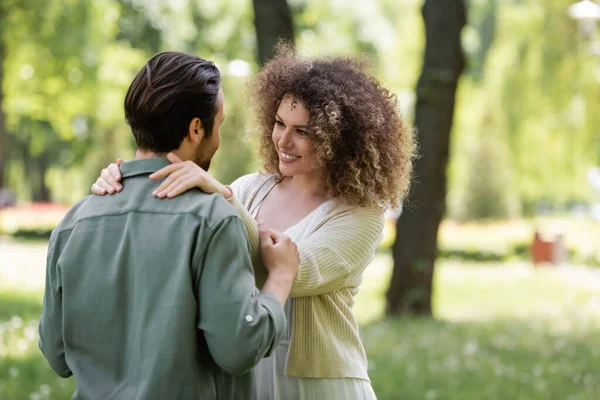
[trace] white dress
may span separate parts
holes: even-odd
[[[307,378],[286,376],[285,371],[292,328],[292,305],[293,299],[289,299],[285,306],[285,310],[289,326],[287,336],[268,358],[262,360],[255,369],[256,400],[376,400],[376,396],[369,382],[365,380],[356,378]]]

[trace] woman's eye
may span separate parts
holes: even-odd
[[[301,136],[306,136],[307,134],[307,132],[303,130],[297,130],[297,134]]]
[[[282,121],[277,120],[275,121],[275,125],[282,127],[286,126],[281,122]]]

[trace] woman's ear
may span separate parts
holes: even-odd
[[[196,117],[190,122],[188,132],[188,138],[193,142],[191,143],[198,144],[204,137],[204,129],[202,125],[202,123],[200,119]]]

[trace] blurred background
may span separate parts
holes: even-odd
[[[72,204],[86,195],[102,168],[119,157],[133,158],[134,142],[123,115],[123,98],[132,78],[153,54],[166,50],[185,51],[215,61],[221,69],[226,99],[222,146],[210,171],[225,183],[261,168],[251,130],[245,84],[271,55],[273,45],[279,36],[293,41],[299,52],[307,56],[366,54],[372,58],[372,73],[397,96],[405,120],[417,126],[420,150],[412,192],[401,213],[389,212],[383,241],[371,266],[367,269],[355,309],[369,359],[369,371],[378,399],[600,399],[600,128],[600,5],[594,1],[554,0],[217,0],[0,0],[0,400],[67,399],[74,390],[74,382],[56,377],[37,349],[37,325],[41,310],[48,236]]]

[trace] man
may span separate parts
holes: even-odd
[[[78,387],[72,399],[247,399],[253,396],[251,368],[276,347],[287,329],[283,308],[299,263],[298,250],[288,237],[281,236],[273,239],[262,231],[264,258],[270,277],[259,295],[253,296],[254,280],[244,227],[239,217],[222,196],[193,190],[166,202],[150,195],[159,183],[148,178],[150,174],[169,164],[164,155],[172,150],[181,160],[192,160],[206,169],[220,144],[220,125],[224,117],[219,71],[212,62],[183,53],[161,53],[151,59],[133,80],[125,100],[125,114],[137,144],[136,159],[121,166],[123,186],[117,196],[90,196],[78,203],[52,233],[48,251],[46,286],[40,329],[40,348],[54,370],[62,377],[74,376]]]

